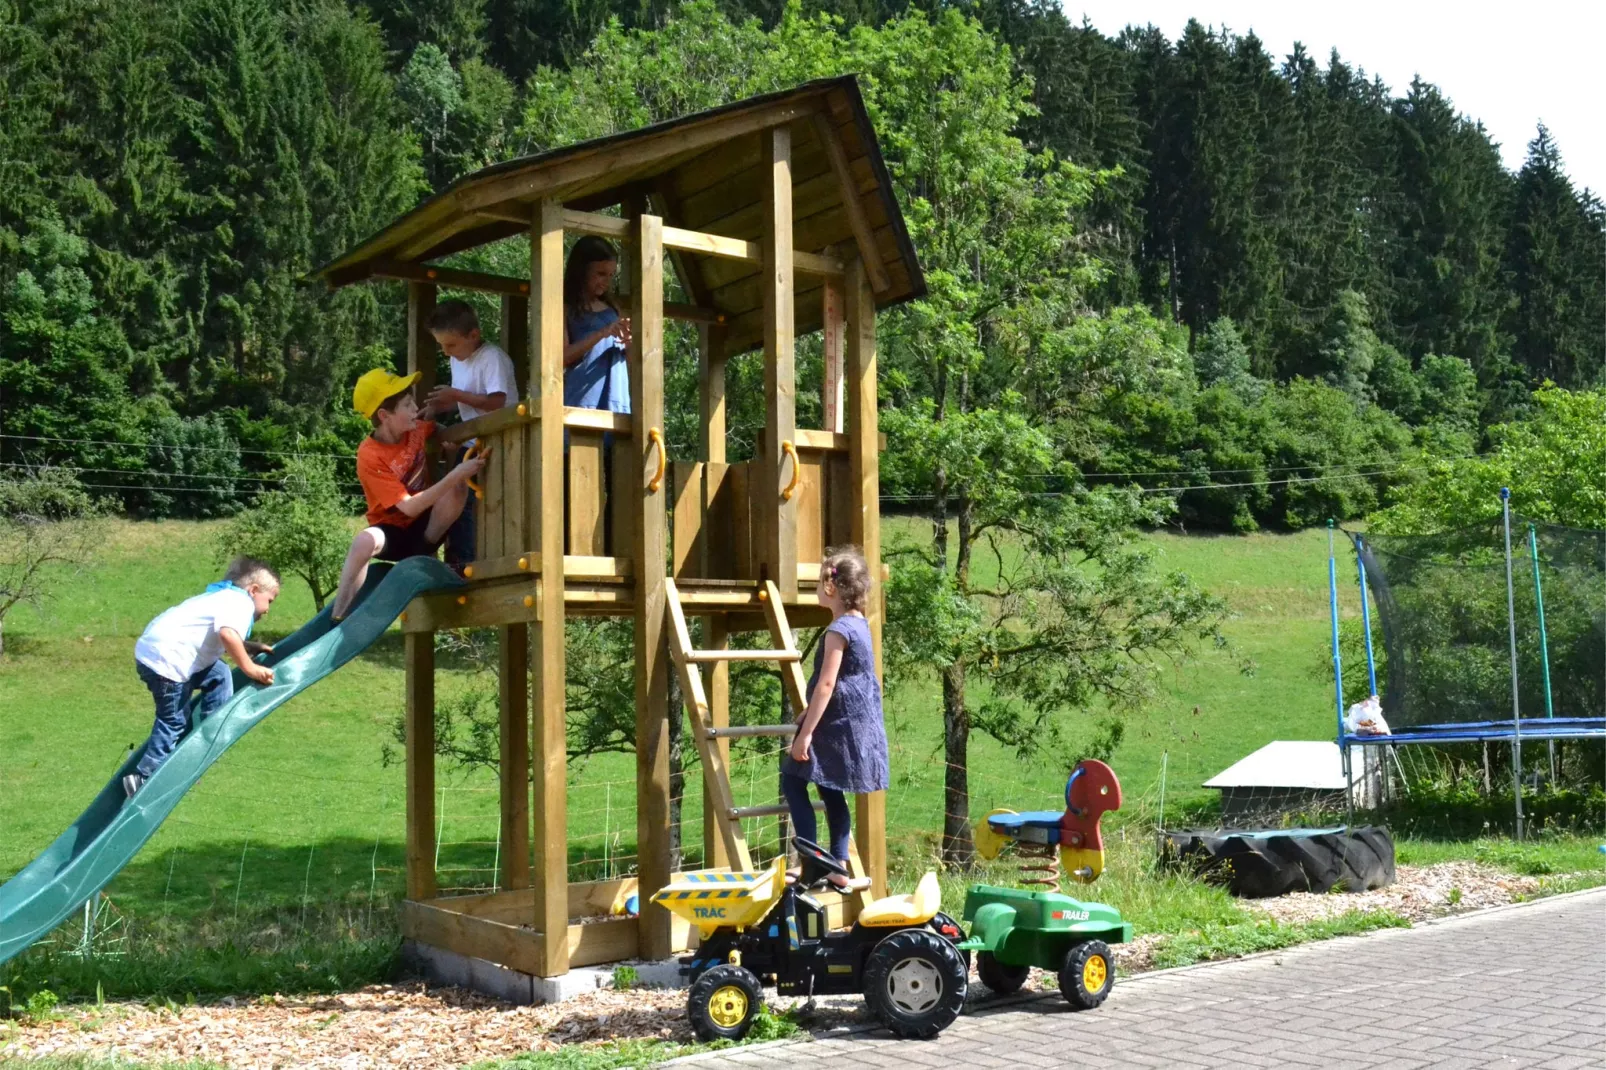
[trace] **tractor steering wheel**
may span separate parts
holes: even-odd
[[[830,873],[852,879],[848,869],[818,845],[799,836],[793,836],[792,841],[805,871],[801,880],[803,887],[811,886]],[[811,869],[824,872],[810,873]]]

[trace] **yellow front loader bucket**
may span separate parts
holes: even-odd
[[[745,927],[757,924],[781,896],[785,883],[785,856],[778,858],[770,869],[758,871],[700,870],[685,873],[656,893],[653,900],[695,925],[704,940],[721,927]]]

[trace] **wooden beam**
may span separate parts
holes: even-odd
[[[426,326],[436,307],[437,291],[435,284],[424,282],[410,282],[407,288],[408,299],[407,374],[419,373],[420,377],[414,391],[420,403],[436,385],[436,360],[437,344]]]
[[[402,904],[401,926],[404,937],[430,946],[442,948],[464,956],[481,959],[537,976],[543,976],[542,969],[551,956],[542,933],[504,922],[455,911],[436,904],[415,902]],[[567,921],[557,930],[561,936],[556,941],[561,957],[567,962]]]
[[[890,281],[882,264],[875,242],[874,233],[857,192],[858,188],[837,131],[823,115],[816,113],[812,118],[816,135],[825,151],[841,188],[842,202],[859,251],[859,258],[868,272],[870,285],[877,292],[886,292],[890,287]]]
[[[718,325],[707,325],[699,328],[699,363],[701,435],[700,450],[701,459],[709,462],[726,463],[726,379],[727,357],[724,349],[725,329]]]
[[[410,603],[401,623],[404,633],[413,634],[467,628],[488,627],[511,623],[532,622],[538,618],[538,607],[534,598],[535,586],[528,582],[482,583],[477,580],[466,590],[419,596]],[[539,560],[530,561],[532,573],[539,569]]]
[[[607,237],[616,241],[624,241],[629,235],[629,221],[621,217],[567,209],[563,213],[563,228],[581,233]]]
[[[724,324],[728,318],[725,313],[715,308],[671,302],[665,302],[664,307],[664,317],[672,319],[702,323]]]
[[[501,347],[513,360],[518,399],[528,397],[529,362],[523,358],[529,349],[529,297],[504,294],[501,299]]]
[[[845,359],[850,470],[851,534],[868,564],[871,577],[881,578],[881,535],[879,509],[879,447],[875,302],[862,262],[856,260],[850,264],[845,290],[847,327]],[[860,858],[872,882],[872,894],[877,897],[886,895],[887,859],[885,831],[886,811],[884,791],[856,796],[856,839]],[[883,676],[882,648],[885,583],[876,582],[866,609],[878,678]]]
[[[370,263],[370,272],[373,277],[396,279],[452,288],[517,296],[527,296],[531,291],[529,282],[518,278],[386,258],[378,258]]]
[[[663,275],[662,220],[646,214],[638,201],[630,214],[634,241],[629,243],[632,331],[629,358],[632,413],[640,430],[633,441],[634,465],[617,478],[616,487],[639,503],[633,531],[632,557],[638,566],[634,634],[637,779],[637,864],[641,898],[640,953],[651,960],[671,954],[671,914],[648,899],[668,882],[671,870],[669,830],[668,659],[665,645],[667,520],[667,487],[651,483],[658,466],[658,449],[645,432],[664,428]]]
[[[432,633],[411,633],[404,638],[406,712],[405,718],[406,790],[406,894],[411,901],[431,898],[436,892],[435,869],[436,830],[435,825],[434,681],[434,637]]]
[[[563,569],[553,567],[541,575],[536,592],[537,610],[531,669],[534,694],[532,717],[535,869],[533,927],[546,934],[567,932],[567,876],[566,683]],[[558,201],[544,201],[531,232],[531,277],[536,283],[531,309],[532,370],[530,383],[534,412],[538,414],[531,481],[532,505],[538,517],[535,547],[545,562],[562,561],[564,551],[563,358],[563,212]],[[556,976],[569,971],[568,942],[554,938],[543,946],[541,976]]]
[[[845,343],[844,288],[841,280],[827,279],[822,288],[822,349],[823,365],[821,387],[823,423],[827,432],[838,433],[844,431],[844,380],[843,350]]]
[[[764,538],[759,557],[785,600],[796,599],[797,503],[782,497],[783,490],[794,474],[795,458],[784,456],[782,443],[792,444],[795,428],[794,279],[793,259],[785,253],[792,248],[791,130],[781,126],[768,132],[763,247],[764,255],[763,290],[766,420],[763,441],[762,472],[757,481],[752,507],[762,519]]]
[[[529,701],[529,626],[521,623],[499,627],[499,757],[501,820],[500,847],[501,887],[511,890],[529,887],[530,874]]]
[[[571,407],[563,407],[563,427],[611,432],[618,436],[628,437],[633,434],[634,422],[629,414],[587,408]]]
[[[440,429],[436,436],[441,442],[459,442],[490,435],[518,424],[530,422],[534,417],[528,405],[521,403],[489,412],[479,417]],[[521,361],[518,355],[510,352],[510,357],[516,365],[528,361]]]
[[[730,855],[725,843],[723,825],[718,809],[719,801],[715,787],[706,768],[703,773],[704,833],[705,867],[721,868],[729,865]],[[728,661],[710,665],[706,673],[706,693],[708,701],[708,725],[713,728],[729,727],[730,697],[730,667]],[[725,613],[707,617],[704,625],[705,641],[710,649],[723,649],[729,645],[729,617]],[[711,742],[718,751],[721,769],[729,770],[730,747],[729,738],[717,738]]]

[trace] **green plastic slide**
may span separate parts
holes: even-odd
[[[455,574],[433,558],[412,557],[388,569],[375,565],[355,605],[341,624],[333,623],[330,606],[275,646],[273,653],[258,659],[276,670],[274,684],[261,688],[235,672],[235,694],[222,709],[193,728],[132,799],[124,798],[121,776],[134,770],[144,748],[134,750],[78,820],[35,859],[0,888],[0,963],[4,963],[50,932],[104,886],[129,863],[184,796],[228,748],[281,704],[325,677],[376,642],[418,593],[461,585]]]

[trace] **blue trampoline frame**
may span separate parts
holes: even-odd
[[[1529,525],[1528,542],[1533,563],[1546,712],[1543,718],[1522,718],[1518,696],[1516,637],[1510,531],[1509,489],[1501,488],[1508,601],[1508,628],[1511,647],[1512,715],[1510,719],[1414,726],[1388,735],[1362,735],[1346,732],[1344,724],[1345,707],[1340,646],[1336,557],[1334,551],[1334,521],[1328,524],[1331,637],[1338,739],[1351,807],[1354,799],[1354,781],[1350,750],[1352,746],[1393,746],[1471,742],[1511,742],[1513,750],[1513,776],[1517,839],[1523,838],[1520,743],[1524,740],[1551,742],[1552,776],[1555,768],[1554,741],[1559,740],[1606,738],[1606,717],[1556,717],[1553,710],[1537,540],[1534,525]],[[1378,693],[1365,561],[1358,548],[1364,541],[1360,535],[1351,535],[1356,551],[1357,574],[1371,696]]]

